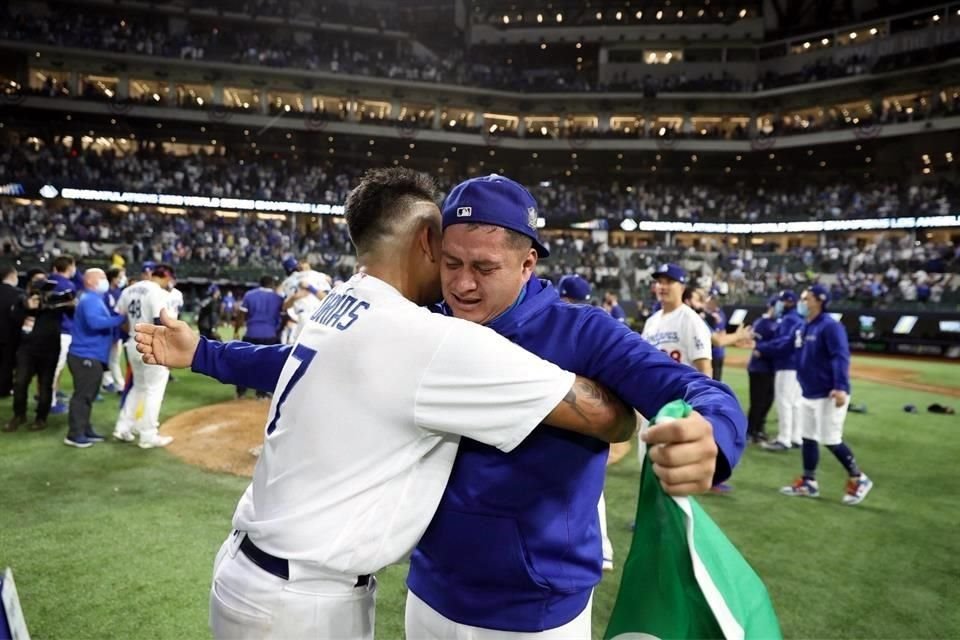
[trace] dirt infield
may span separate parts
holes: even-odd
[[[250,477],[258,458],[250,452],[262,445],[264,426],[269,407],[269,401],[247,400],[235,400],[190,410],[175,417],[162,424],[162,433],[174,436],[175,440],[168,448],[173,454],[188,463],[215,471]],[[925,384],[916,381],[916,373],[890,367],[873,365],[860,358],[851,364],[851,376],[857,379],[892,385],[906,389],[935,393],[960,399],[960,388]],[[729,366],[745,366],[747,359],[745,355],[732,354],[724,363]]]
[[[887,384],[906,389],[939,394],[951,397],[960,398],[960,388],[945,386],[925,384],[917,381],[918,373],[896,368],[870,364],[868,359],[859,357],[852,361],[850,374],[852,378],[872,382]],[[725,359],[724,365],[745,366],[748,359],[747,355],[733,354]]]
[[[231,401],[194,409],[178,415],[162,424],[161,433],[174,436],[175,440],[167,448],[176,456],[188,463],[211,470],[251,477],[257,459],[249,450],[262,444],[264,426],[269,407],[269,401],[244,399]]]

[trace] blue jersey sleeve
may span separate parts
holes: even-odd
[[[103,330],[118,327],[127,319],[124,316],[112,315],[106,306],[96,294],[86,294],[81,300],[77,309],[77,313],[82,314],[84,320],[88,326],[95,330]]]
[[[292,345],[254,345],[240,341],[222,342],[209,340],[201,336],[191,367],[192,371],[211,377],[223,383],[248,387],[260,391],[271,392],[275,389],[285,362],[292,349]]]
[[[825,345],[829,355],[833,381],[832,389],[850,392],[849,374],[850,354],[848,339],[844,327],[838,323],[833,323],[829,330],[824,332]]]
[[[578,349],[583,349],[583,360],[589,364],[585,375],[605,385],[648,418],[652,418],[665,404],[677,399],[685,400],[711,423],[715,440],[719,449],[714,483],[722,482],[728,478],[741,456],[745,447],[746,419],[735,395],[725,384],[713,380],[691,367],[676,362],[650,345],[638,334],[606,314],[587,310],[576,332]]]

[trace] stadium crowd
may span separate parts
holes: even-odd
[[[768,69],[749,82],[726,73],[689,78],[683,72],[664,78],[629,78],[622,73],[607,81],[600,80],[593,65],[564,64],[536,59],[537,46],[516,60],[504,58],[502,47],[465,47],[459,42],[432,44],[433,50],[415,46],[410,39],[388,39],[369,34],[349,33],[302,32],[295,38],[278,25],[234,24],[224,29],[207,19],[188,22],[180,33],[164,27],[163,22],[136,15],[127,19],[81,12],[16,13],[0,10],[0,39],[191,60],[203,60],[420,81],[479,86],[522,91],[561,92],[621,91],[640,92],[651,98],[659,92],[731,92],[754,91],[869,73],[875,69],[889,70],[937,61],[953,51],[898,54],[873,60],[857,55],[836,61],[828,57],[813,60],[798,72],[783,73]],[[254,2],[242,7],[247,14],[289,18],[306,10],[319,11],[320,20],[359,22],[383,29],[388,22],[386,16],[344,3],[304,3]],[[66,94],[92,97],[90,88],[66,87]],[[401,26],[416,20],[397,10],[396,18]]]
[[[739,181],[697,183],[623,179],[600,183],[573,178],[563,181],[530,182],[529,186],[552,225],[588,219],[609,220],[615,228],[622,219],[700,221],[757,222],[787,219],[831,219],[952,214],[960,203],[960,188],[948,182],[906,185],[895,182],[838,182],[830,184],[795,184],[788,180],[778,185],[760,185]],[[291,157],[274,159],[253,155],[213,154],[172,155],[160,145],[142,142],[128,152],[86,150],[75,138],[72,148],[62,144],[0,145],[0,184],[33,180],[64,186],[187,195],[235,197],[341,204],[362,168],[327,162],[293,162]],[[460,179],[449,174],[438,181],[445,190]]]

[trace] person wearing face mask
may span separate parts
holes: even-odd
[[[110,351],[107,369],[105,370],[102,383],[103,391],[122,393],[124,388],[124,376],[120,363],[120,356],[122,349],[122,341],[127,337],[119,326],[115,329]],[[113,267],[106,272],[109,283],[108,291],[104,296],[104,301],[112,314],[116,314],[117,305],[122,291],[127,286],[127,278],[123,268]]]
[[[79,448],[88,448],[96,442],[103,442],[103,437],[97,434],[90,423],[92,405],[96,398],[108,360],[116,329],[125,321],[125,316],[112,314],[103,298],[109,289],[109,282],[103,270],[95,268],[83,272],[83,291],[75,310],[71,332],[72,337],[67,356],[67,365],[73,378],[74,391],[70,401],[68,418],[69,430],[63,444]]]
[[[774,394],[778,417],[778,432],[775,441],[763,443],[763,450],[780,452],[801,446],[802,437],[799,429],[798,416],[801,394],[800,387],[797,381],[797,350],[799,346],[799,333],[804,321],[796,311],[797,295],[793,290],[785,290],[780,293],[775,309],[778,317],[776,334],[771,339],[758,341],[755,346],[757,353],[772,360],[774,371]]]
[[[767,441],[765,425],[767,415],[774,402],[774,372],[772,360],[754,350],[747,365],[750,403],[748,414],[748,436],[756,445]],[[777,296],[773,296],[767,302],[767,309],[763,316],[756,320],[751,327],[751,332],[757,342],[773,339],[777,328],[776,312]]]

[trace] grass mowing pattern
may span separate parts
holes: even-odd
[[[799,451],[776,455],[751,448],[737,468],[731,495],[701,497],[701,502],[767,582],[787,636],[810,638],[935,638],[956,636],[960,625],[960,564],[956,561],[959,481],[951,469],[960,452],[956,433],[959,417],[903,413],[904,403],[924,407],[934,401],[957,405],[952,399],[857,381],[853,401],[868,404],[869,414],[850,414],[846,434],[859,462],[877,483],[873,493],[858,508],[842,507],[843,471],[827,450],[821,450],[820,500],[781,497],[776,491],[800,472]],[[0,434],[0,566],[13,566],[30,631],[37,638],[207,638],[207,597],[213,556],[230,529],[230,517],[247,480],[206,472],[183,464],[166,452],[109,442],[81,451],[60,444],[66,430],[66,416],[52,416],[47,432]],[[636,499],[637,459],[633,453],[609,471],[606,489],[608,520],[617,555],[617,570],[605,576],[594,598],[594,638],[603,634],[629,546]],[[379,573],[377,636],[382,639],[402,638],[406,566],[398,566]],[[193,407],[231,399],[233,390],[185,371],[168,387],[163,419]],[[101,433],[110,434],[116,414],[117,398],[109,397],[94,407],[94,423]],[[740,397],[746,397],[746,375],[733,369],[726,375]],[[10,418],[12,400],[0,400],[0,422]],[[930,363],[902,360],[897,366],[925,369]]]

